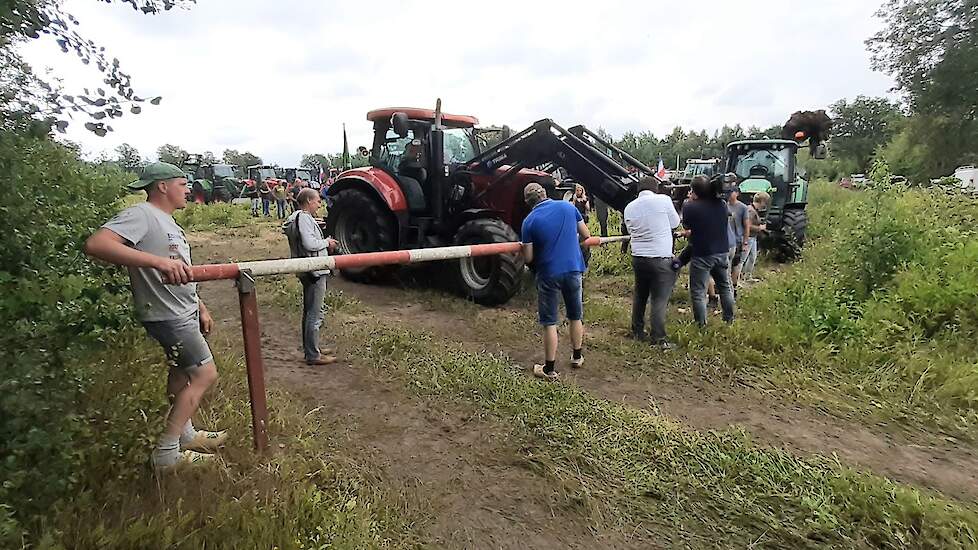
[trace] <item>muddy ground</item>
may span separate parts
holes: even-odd
[[[299,310],[278,306],[259,285],[264,360],[269,378],[307,401],[310,409],[322,407],[336,420],[334,428],[341,436],[343,453],[377,470],[383,479],[430,513],[423,531],[434,545],[452,547],[656,547],[655,534],[606,532],[590,523],[551,482],[532,471],[504,426],[469,416],[466,410],[420,400],[346,352],[355,343],[344,341],[343,331],[329,328],[357,321],[357,315],[373,316],[391,324],[427,330],[437,337],[463,344],[469,350],[504,354],[526,369],[539,360],[540,344],[534,330],[519,330],[527,323],[527,297],[500,308],[479,308],[447,293],[406,285],[372,286],[353,284],[334,276],[329,289],[359,302],[358,313],[343,312],[327,318],[322,340],[336,345],[341,362],[325,367],[306,367],[302,361],[298,326]],[[697,429],[743,428],[758,443],[802,454],[834,455],[848,465],[965,500],[978,500],[978,457],[973,447],[948,442],[937,434],[859,423],[764,391],[716,382],[689,369],[640,369],[616,355],[589,348],[583,370],[563,369],[563,383],[578,385],[597,396],[641,408],[652,408]],[[195,264],[288,256],[287,244],[275,231],[268,231],[258,238],[245,239],[213,233],[193,234]],[[225,345],[240,346],[240,328],[236,294],[231,282],[223,281],[202,284],[201,294],[214,314]],[[588,339],[623,340],[619,331],[589,323]],[[672,352],[678,365],[690,360],[680,351]]]

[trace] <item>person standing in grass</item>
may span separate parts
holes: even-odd
[[[140,179],[129,185],[130,189],[147,191],[147,201],[123,210],[87,239],[84,249],[89,256],[128,268],[136,314],[149,335],[160,343],[168,359],[167,393],[171,406],[163,433],[152,455],[152,463],[157,470],[169,470],[179,465],[205,461],[213,456],[209,454],[225,443],[228,434],[194,429],[191,418],[198,408],[203,395],[217,380],[218,375],[213,356],[205,339],[213,328],[213,319],[198,295],[195,283],[190,283],[191,251],[184,232],[172,217],[173,212],[186,206],[187,178],[179,168],[171,164],[159,162],[144,166]]]
[[[658,193],[658,182],[654,178],[648,177],[641,180],[638,186],[639,196],[627,205],[624,211],[624,221],[631,239],[632,261],[635,282],[633,300],[631,329],[633,337],[639,340],[645,340],[645,312],[647,303],[651,300],[650,324],[652,344],[667,350],[675,346],[668,341],[665,327],[668,302],[678,274],[672,267],[673,257],[673,245],[672,230],[679,226],[680,220],[670,197]]]
[[[730,258],[731,283],[734,288],[735,297],[744,256],[749,248],[749,214],[747,205],[739,201],[740,189],[734,184],[726,191],[730,232],[731,247],[728,253]]]
[[[762,231],[766,231],[766,224],[761,223],[761,217],[760,213],[767,210],[770,199],[770,195],[763,191],[755,194],[753,198],[752,203],[748,208],[748,250],[745,256],[742,271],[742,276],[745,280],[756,281],[753,277],[753,273],[756,263],[758,252],[758,237]]]
[[[276,213],[278,219],[284,219],[286,216],[286,200],[288,196],[284,183],[278,182],[273,190],[273,195],[276,202]]]
[[[689,231],[689,239],[692,256],[689,275],[690,294],[695,321],[701,327],[705,327],[707,320],[707,287],[711,276],[718,290],[725,323],[732,323],[735,315],[735,301],[730,277],[729,256],[730,241],[728,236],[729,228],[727,203],[717,194],[706,176],[698,175],[693,178],[691,186],[696,198],[685,205],[682,212],[682,223]]]
[[[533,375],[552,381],[558,378],[556,367],[558,307],[558,302],[562,296],[570,328],[572,346],[571,367],[580,368],[584,361],[582,351],[584,330],[582,277],[585,267],[580,245],[582,241],[590,237],[588,228],[577,208],[570,202],[547,199],[546,190],[536,182],[527,185],[524,190],[524,201],[532,209],[521,225],[522,249],[525,261],[535,267],[538,295],[538,311],[539,321],[543,328],[544,364],[534,364]]]
[[[270,203],[272,198],[272,194],[267,179],[260,182],[258,186],[258,192],[260,196],[262,204],[262,212],[265,217],[270,217]]]
[[[316,190],[304,188],[297,195],[298,210],[291,215],[283,225],[283,230],[288,237],[291,256],[297,258],[326,256],[337,248],[337,241],[324,236],[315,216],[321,205],[322,199]],[[324,319],[323,305],[327,287],[328,270],[318,270],[307,273],[300,273],[298,276],[303,288],[302,338],[305,363],[311,366],[331,364],[336,361],[333,348],[319,348],[319,331]]]

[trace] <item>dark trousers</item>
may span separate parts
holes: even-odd
[[[651,300],[650,326],[651,330],[650,336],[653,343],[659,343],[667,339],[665,327],[668,301],[677,277],[677,272],[673,270],[671,266],[672,258],[655,258],[632,256],[632,263],[635,280],[632,313],[632,333],[638,337],[644,338],[645,314],[647,303]]]

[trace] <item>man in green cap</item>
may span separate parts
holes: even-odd
[[[215,450],[225,442],[227,433],[195,430],[191,420],[205,391],[218,379],[213,357],[205,339],[213,327],[213,320],[204,304],[198,297],[195,283],[190,283],[191,254],[185,233],[172,217],[173,212],[186,206],[187,180],[184,172],[172,164],[157,162],[143,167],[140,179],[128,185],[132,190],[146,190],[147,201],[125,209],[105,224],[85,242],[85,253],[95,258],[128,268],[136,314],[150,336],[160,343],[167,357],[169,366],[167,391],[171,406],[164,431],[151,458],[156,470],[168,470],[182,464],[202,462],[214,456],[206,453]]]

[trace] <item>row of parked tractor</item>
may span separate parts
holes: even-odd
[[[299,182],[317,187],[321,184],[320,177],[337,174],[336,170],[321,175],[319,170],[302,167],[285,168],[269,165],[257,165],[249,166],[243,171],[231,164],[205,162],[196,155],[190,155],[183,165],[189,184],[191,199],[197,203],[228,202],[244,197],[248,189],[256,189],[263,181],[272,188],[279,183],[293,185]]]

